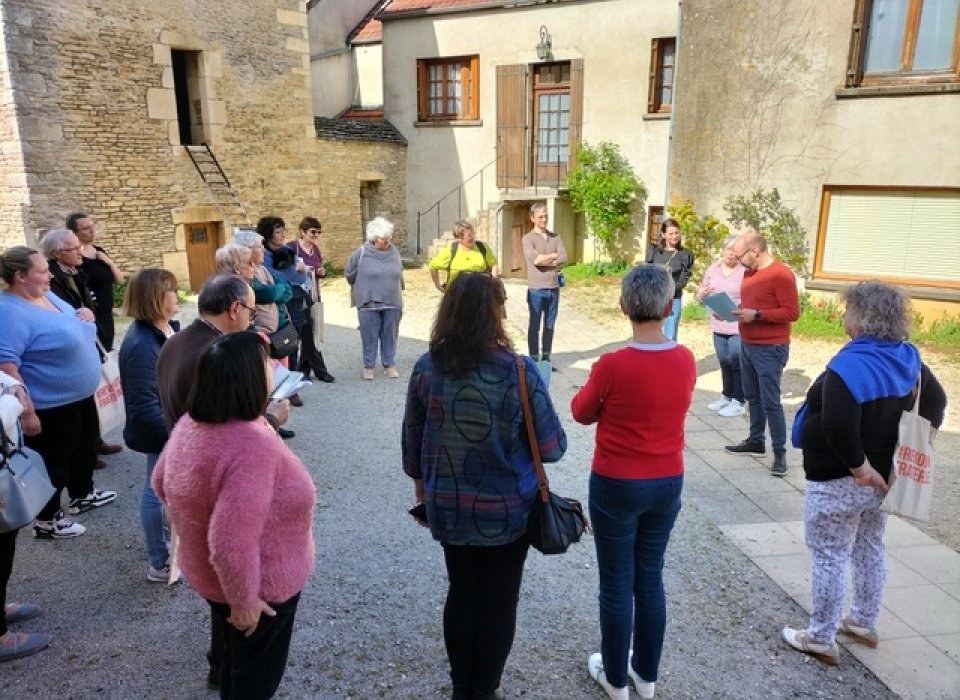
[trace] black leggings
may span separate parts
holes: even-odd
[[[96,449],[99,436],[99,421],[95,401],[92,396],[85,399],[58,407],[36,410],[42,429],[38,435],[25,437],[25,444],[38,452],[43,458],[51,481],[56,490],[50,500],[37,516],[37,520],[52,520],[60,509],[61,489],[66,488],[71,499],[86,497],[93,489],[93,473],[97,458]]]
[[[457,697],[486,697],[499,687],[503,670],[514,640],[517,607],[524,563],[529,545],[525,536],[516,542],[497,546],[471,546],[442,544],[450,584],[444,610],[444,637],[451,668],[451,680]]]

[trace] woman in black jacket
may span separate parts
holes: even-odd
[[[811,386],[794,427],[794,445],[803,449],[803,465],[807,481],[804,499],[805,538],[812,557],[812,609],[807,629],[784,628],[781,635],[789,645],[830,665],[839,663],[835,635],[839,631],[872,648],[880,642],[876,629],[886,578],[884,535],[886,515],[879,509],[886,493],[898,436],[898,425],[903,411],[911,409],[916,399],[916,384],[920,383],[919,413],[939,428],[945,414],[946,396],[942,387],[909,341],[911,315],[907,298],[897,287],[877,281],[862,282],[845,290],[844,326],[851,339],[827,365],[827,369]],[[843,617],[847,570],[852,566],[853,594],[849,616]]]
[[[660,225],[660,235],[658,244],[652,244],[647,248],[646,262],[665,266],[673,278],[675,289],[670,316],[664,321],[664,333],[670,340],[676,340],[681,309],[682,294],[691,276],[694,257],[691,251],[683,247],[678,220],[671,218],[665,218]]]
[[[140,511],[149,560],[148,581],[167,582],[169,578],[169,535],[162,506],[150,483],[154,466],[168,438],[168,431],[161,407],[157,381],[157,360],[163,344],[180,326],[172,318],[178,312],[177,283],[173,274],[164,269],[148,268],[142,270],[131,279],[126,291],[124,302],[125,313],[134,319],[123,340],[119,353],[119,368],[126,412],[126,422],[123,434],[125,443],[133,450],[147,455],[147,468]]]

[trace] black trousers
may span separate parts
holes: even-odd
[[[495,546],[471,546],[442,544],[450,584],[444,610],[444,638],[451,669],[450,673],[456,698],[486,697],[499,687],[503,670],[514,640],[517,607],[524,563],[530,545],[525,537],[510,544]]]
[[[249,638],[227,622],[231,608],[226,604],[208,601],[213,615],[220,624],[224,641],[220,670],[220,699],[225,700],[266,700],[272,698],[279,686],[285,671],[296,611],[300,597],[299,593],[283,603],[268,603],[277,612],[274,618],[262,614],[253,634]]]
[[[37,516],[38,520],[52,520],[60,507],[61,489],[66,488],[71,499],[84,497],[93,490],[93,474],[97,457],[96,449],[99,436],[99,420],[95,402],[93,396],[76,402],[57,407],[37,410],[42,429],[38,435],[25,437],[25,444],[38,452],[43,458],[51,481],[56,490],[50,500]]]
[[[5,617],[6,593],[7,585],[11,575],[15,552],[16,538],[19,530],[14,530],[0,534],[0,637],[7,633],[7,628]]]
[[[308,318],[307,322],[301,326],[298,332],[300,343],[298,351],[292,356],[289,364],[290,368],[308,375],[312,371],[315,376],[321,377],[328,372],[321,352],[315,345],[313,337],[313,322]]]

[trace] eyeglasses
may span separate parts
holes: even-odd
[[[251,322],[255,320],[258,314],[258,310],[243,303],[238,301],[237,303],[242,307],[248,310],[250,314],[250,318]]]
[[[66,252],[68,253],[73,252],[77,252],[81,250],[81,246],[76,246],[72,247],[61,248],[59,252]]]
[[[748,253],[750,252],[754,252],[756,250],[753,248],[748,248],[742,253],[738,255],[735,252],[734,255],[735,259],[739,262],[741,262],[743,257]]]

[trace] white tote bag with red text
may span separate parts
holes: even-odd
[[[911,410],[903,412],[899,425],[899,439],[892,466],[890,489],[883,502],[882,509],[889,513],[926,522],[929,518],[933,492],[933,481],[934,453],[932,445],[933,432],[930,421],[919,415],[920,394],[918,381],[916,402]]]

